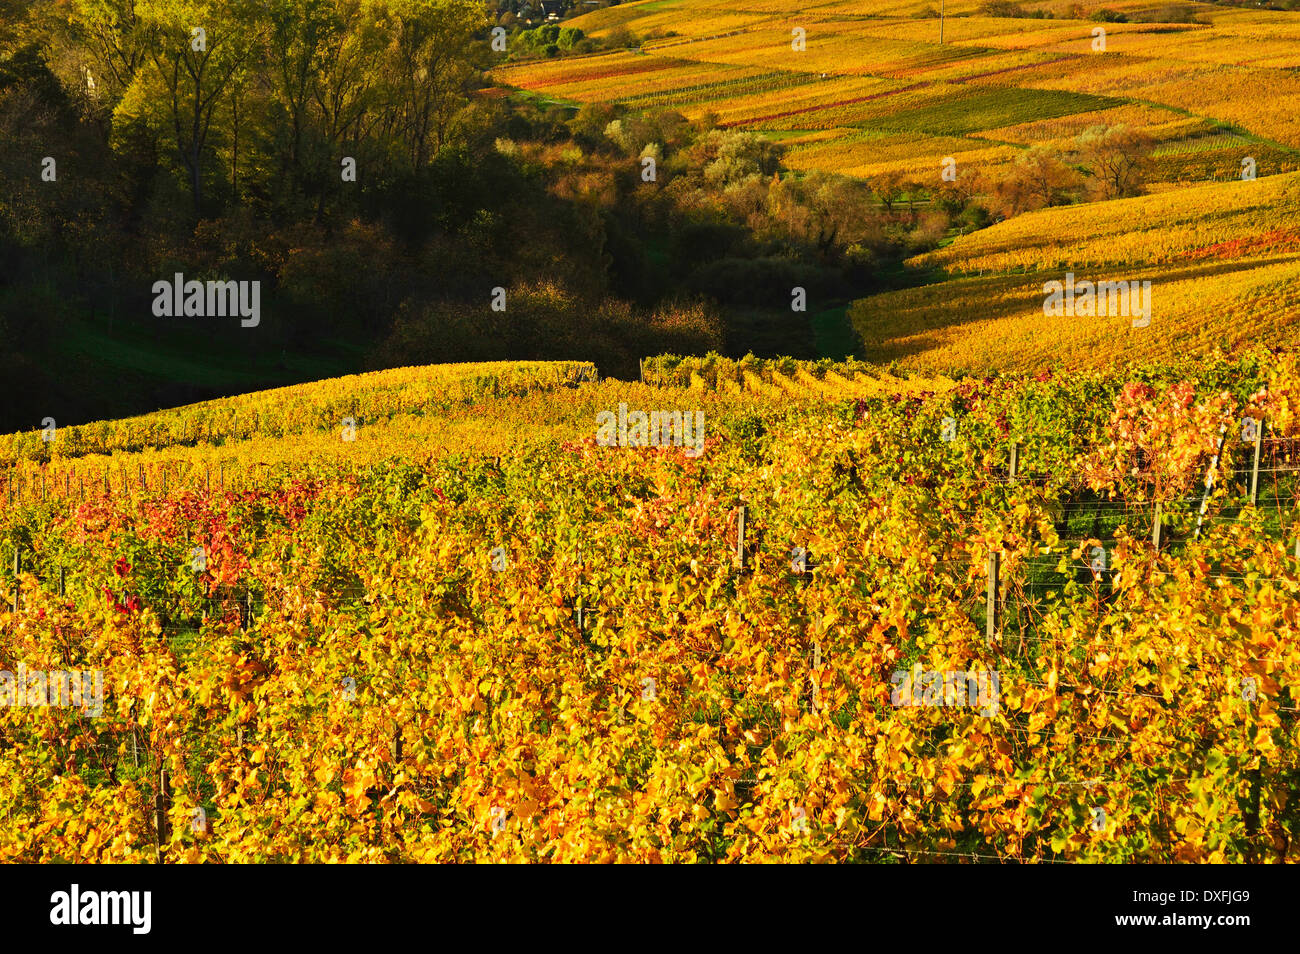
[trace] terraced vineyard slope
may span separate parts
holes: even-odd
[[[60,430],[37,456],[12,436],[0,461],[14,490],[0,506],[0,545],[8,569],[0,586],[0,669],[24,674],[26,700],[0,707],[0,859],[11,861],[1158,861],[1296,861],[1300,487],[1300,377],[1295,354],[1261,354],[1136,372],[919,380],[864,366],[660,357],[646,363],[647,384],[591,380],[571,367],[417,369],[224,401],[221,409],[252,425],[207,437],[204,405],[89,430],[110,452],[71,449]],[[64,705],[39,705],[28,674],[98,672],[101,692]],[[674,412],[703,426],[686,442],[680,424],[646,439],[645,419]],[[236,484],[209,486],[192,475],[223,454]],[[137,450],[138,427],[156,443]]]

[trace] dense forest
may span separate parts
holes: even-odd
[[[460,0],[0,0],[0,376],[6,383],[0,430],[36,427],[47,416],[70,424],[339,373],[436,361],[569,357],[594,360],[605,374],[635,377],[640,356],[664,352],[845,356],[854,349],[842,308],[853,297],[902,281],[900,260],[935,243],[964,215],[976,226],[981,213],[956,188],[938,201],[906,201],[853,179],[785,171],[780,142],[672,113],[547,103],[492,84],[489,70],[507,58],[581,55],[604,44],[637,42],[629,35],[596,42],[570,27],[523,20],[511,6]],[[260,282],[260,318],[255,328],[222,318],[156,316],[153,286],[178,274],[188,281]]]

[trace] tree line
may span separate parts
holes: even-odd
[[[0,429],[30,428],[47,415],[71,424],[331,374],[436,361],[548,358],[593,360],[606,375],[635,376],[641,357],[665,352],[819,356],[811,316],[865,294],[910,280],[901,263],[957,229],[988,221],[988,187],[932,183],[912,191],[943,200],[902,210],[893,183],[787,170],[780,143],[675,112],[537,103],[493,85],[488,70],[505,56],[580,54],[586,41],[570,28],[510,23],[507,53],[493,47],[506,11],[471,0],[0,0],[0,336],[0,373],[11,385]],[[263,317],[257,328],[158,320],[151,314],[152,284],[177,272],[197,280],[260,280]],[[805,290],[806,311],[791,306],[794,288]]]

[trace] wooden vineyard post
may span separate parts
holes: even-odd
[[[745,541],[746,519],[746,506],[740,505],[738,512],[737,534],[736,549],[736,559],[739,569],[743,572],[745,565]]]
[[[574,616],[580,641],[585,641],[588,611],[586,606],[584,573],[585,565],[582,553],[582,537],[577,544],[575,559],[578,569],[578,579],[576,591],[572,601]]]
[[[987,573],[988,577],[986,599],[986,645],[991,647],[998,629],[999,619],[999,586],[1000,552],[991,550],[988,556]]]
[[[12,601],[12,612],[17,615],[19,608],[19,588],[20,590],[19,578],[21,570],[21,546],[15,545],[13,564],[13,583],[14,587]]]
[[[820,672],[822,668],[822,656],[820,642],[815,642],[813,646],[813,660],[811,682],[811,710],[815,713],[821,711],[820,690]]]
[[[167,768],[164,766],[159,769],[158,786],[154,800],[154,807],[156,838],[156,849],[158,862],[161,864],[163,845],[168,839],[167,820],[169,797]]]
[[[1263,421],[1256,423],[1253,451],[1253,460],[1250,487],[1250,506],[1257,506],[1258,494],[1258,482],[1262,450],[1263,430]]]
[[[1204,518],[1207,512],[1214,483],[1214,479],[1223,446],[1227,425],[1225,424],[1221,426],[1217,441],[1215,453],[1210,462],[1205,482],[1205,490],[1199,514],[1194,538],[1199,539]]]
[[[1019,442],[1012,442],[1010,450],[1009,473],[1009,480],[1013,483],[1017,481],[1019,465]]]
[[[1162,528],[1162,513],[1161,502],[1157,501],[1155,507],[1152,537],[1153,546],[1157,551],[1160,549]]]

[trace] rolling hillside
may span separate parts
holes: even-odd
[[[1128,362],[1249,345],[1294,345],[1300,326],[1300,174],[1287,174],[1256,181],[1209,184],[1162,194],[1031,212],[957,240],[947,247],[913,260],[912,265],[945,270],[946,281],[857,301],[849,311],[869,359],[928,371],[987,368],[1028,369],[1046,364],[1100,368]],[[1150,326],[1136,329],[1127,317],[1045,317],[1044,282],[1064,279],[1069,271],[1092,281],[1151,280],[1152,313]]]
[[[790,167],[870,175],[892,170],[937,171],[943,158],[966,153],[965,162],[1006,162],[1024,145],[1052,142],[1092,124],[1129,123],[1149,130],[1172,149],[1196,148],[1203,167],[1230,157],[1235,168],[1242,144],[1213,139],[1218,129],[1233,128],[1256,150],[1269,150],[1273,163],[1260,174],[1299,168],[1300,120],[1288,105],[1300,99],[1300,18],[1290,14],[1230,9],[1195,2],[1157,8],[1148,3],[1025,3],[1024,9],[1049,11],[1063,18],[1076,6],[1088,14],[1104,9],[1146,17],[1150,22],[1105,23],[1106,52],[1093,51],[1095,22],[1085,19],[1013,19],[979,15],[977,3],[949,4],[940,41],[938,14],[929,3],[857,2],[815,3],[793,11],[788,3],[723,3],[716,0],[642,0],[575,18],[570,24],[598,36],[626,27],[642,40],[636,51],[508,65],[493,71],[497,81],[562,101],[623,103],[634,108],[671,107],[694,119],[712,111],[722,125],[765,131],[821,131],[831,136],[793,147]],[[1198,23],[1159,23],[1157,10],[1197,16]],[[795,29],[804,31],[804,51],[792,50]]]
[[[1300,100],[1300,16],[1192,3],[1156,8],[1144,3],[1024,4],[1024,10],[1052,13],[1052,18],[991,17],[969,2],[949,5],[940,44],[938,17],[926,3],[820,3],[793,12],[784,3],[666,0],[618,5],[571,21],[597,36],[628,28],[641,40],[636,50],[506,65],[494,72],[498,81],[565,101],[618,103],[634,109],[670,108],[696,119],[711,113],[721,125],[763,132],[786,144],[785,165],[797,175],[823,170],[870,179],[896,174],[937,181],[946,156],[961,170],[995,171],[1036,145],[1060,149],[1092,125],[1127,125],[1151,135],[1154,145],[1148,195],[1030,212],[970,234],[953,234],[941,249],[911,259],[915,287],[861,299],[848,309],[864,358],[936,373],[1044,366],[1091,367],[1156,358],[1176,350],[1296,343],[1300,317],[1300,130],[1293,104]],[[1080,280],[1152,282],[1151,326],[1135,329],[1125,317],[1044,317],[1043,284],[1074,271]],[[1105,9],[1126,15],[1129,23],[1074,19]],[[1258,179],[1241,181],[1243,157],[1254,160]],[[1105,51],[1093,49],[1096,29],[1105,30]],[[798,29],[806,48],[791,49]]]

